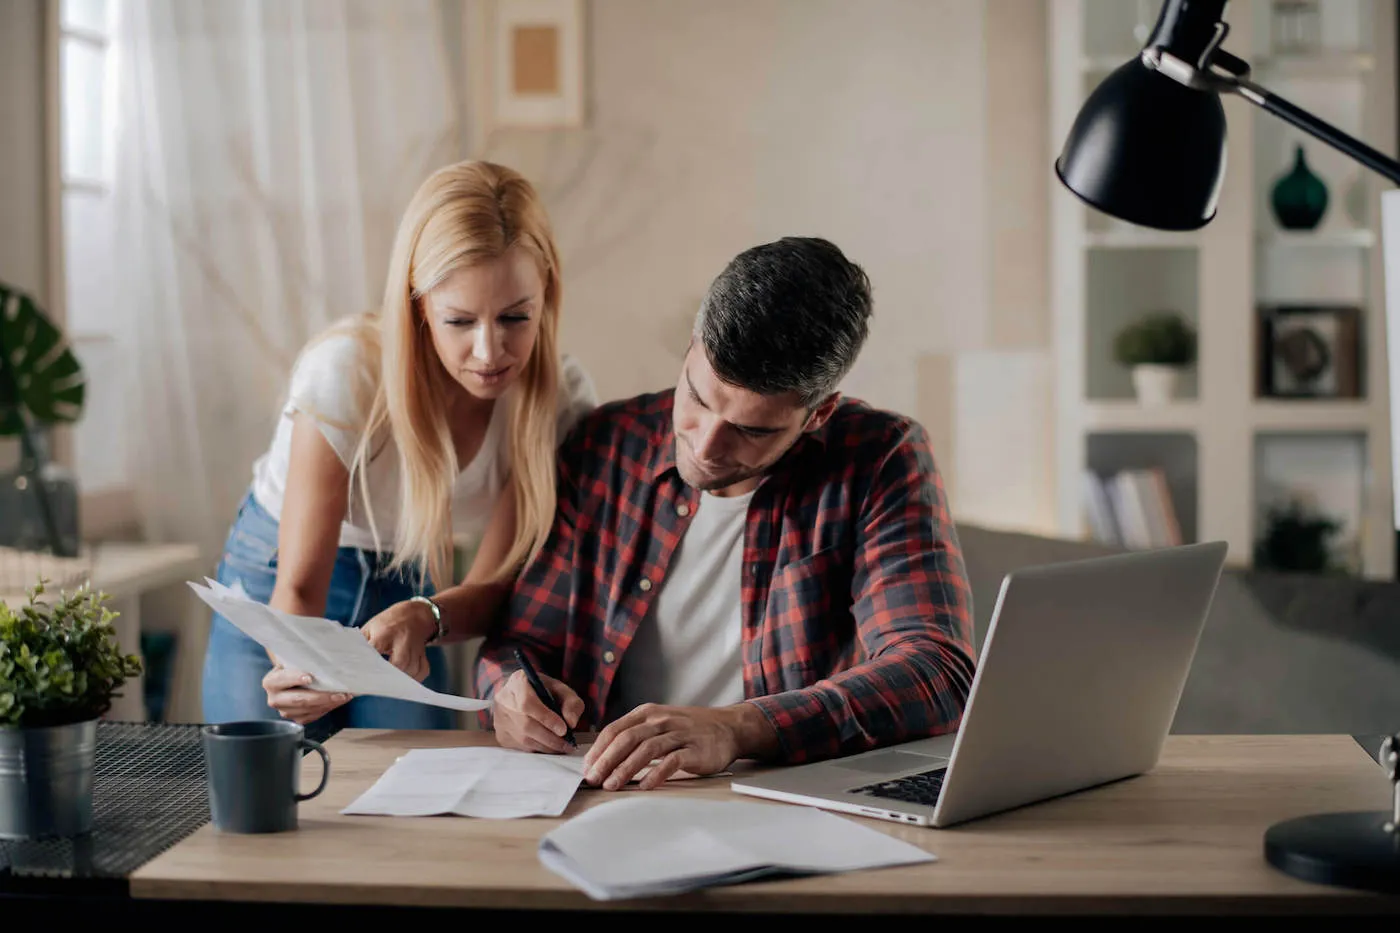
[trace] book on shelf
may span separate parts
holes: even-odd
[[[1095,541],[1111,546],[1140,549],[1180,545],[1184,539],[1164,471],[1159,467],[1121,470],[1106,476],[1087,468],[1083,474],[1084,498],[1090,533]]]

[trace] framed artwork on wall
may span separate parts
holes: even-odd
[[[584,0],[495,0],[492,11],[490,97],[493,127],[536,128],[580,127],[584,122]]]
[[[1359,307],[1348,305],[1299,304],[1268,306],[1259,309],[1259,396],[1277,398],[1360,398],[1362,381],[1361,312]]]

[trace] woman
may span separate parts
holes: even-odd
[[[382,308],[337,324],[303,347],[292,373],[288,398],[269,450],[254,465],[252,482],[228,536],[217,579],[289,614],[324,617],[357,628],[392,662],[436,691],[447,690],[447,664],[438,642],[484,634],[519,568],[543,542],[555,510],[555,447],[576,420],[597,404],[591,381],[575,362],[559,354],[560,264],[547,217],[534,188],[516,172],[495,164],[470,160],[443,168],[423,182],[404,214],[395,240]],[[405,701],[311,691],[304,672],[281,669],[261,646],[215,613],[203,673],[204,720],[214,722],[282,716],[304,724],[322,719],[328,727],[450,728],[451,711]],[[476,549],[464,584],[452,586],[454,539]]]

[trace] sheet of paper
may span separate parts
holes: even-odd
[[[306,671],[313,676],[312,689],[358,695],[376,695],[466,711],[488,708],[489,701],[435,692],[396,667],[372,648],[358,629],[348,628],[328,619],[293,615],[270,607],[206,577],[206,585],[190,582],[190,587],[205,602],[273,654],[288,668]]]
[[[592,808],[551,831],[540,841],[539,856],[543,865],[578,886],[596,900],[654,896],[771,875],[831,873],[933,861],[935,855],[871,827],[827,811],[801,806],[634,794]]]
[[[470,817],[500,819],[562,815],[581,783],[576,771],[558,765],[558,757],[490,747],[436,749],[413,749],[397,759],[373,786],[340,812],[345,814],[411,816],[454,814]]]

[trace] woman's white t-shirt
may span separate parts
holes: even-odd
[[[288,395],[270,447],[253,465],[252,491],[257,503],[279,520],[286,488],[294,413],[301,411],[311,416],[346,468],[352,463],[368,412],[361,410],[355,385],[368,385],[369,374],[359,341],[347,334],[328,337],[306,348],[293,370]],[[451,499],[453,540],[470,546],[478,542],[510,471],[510,457],[507,431],[509,392],[495,406],[479,451],[455,479]],[[395,541],[400,502],[398,455],[391,436],[373,448],[366,475],[378,544],[371,530],[358,478],[351,487],[349,514],[341,527],[339,546],[373,550],[391,550]],[[562,441],[574,424],[597,405],[596,391],[589,377],[573,357],[562,355],[558,403],[558,441]]]

